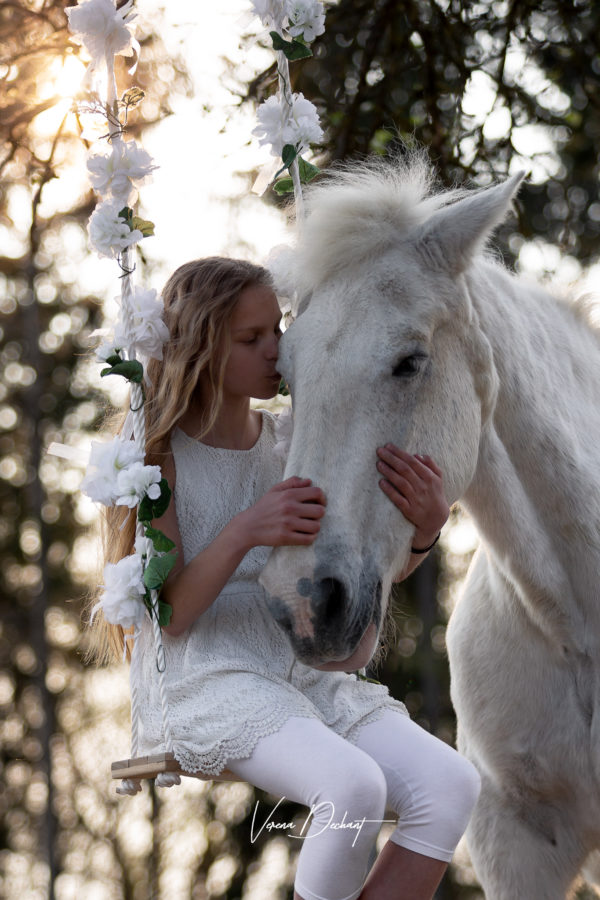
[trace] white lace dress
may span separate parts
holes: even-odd
[[[379,717],[387,707],[406,713],[404,705],[390,696],[386,686],[358,680],[355,674],[319,671],[296,661],[286,636],[267,611],[264,592],[257,580],[271,549],[263,546],[251,549],[214,603],[178,638],[163,634],[171,730],[175,756],[185,771],[218,775],[231,759],[249,757],[259,738],[276,731],[291,716],[318,718],[337,733],[353,742],[361,725]],[[236,514],[252,505],[282,478],[284,463],[273,451],[275,416],[264,410],[261,434],[254,448],[244,451],[215,448],[201,443],[175,428],[171,443],[176,469],[175,504],[186,563],[207,546]],[[150,621],[145,619],[132,662],[132,678],[136,679],[140,710],[139,751],[141,755],[163,751],[162,720],[155,651]]]

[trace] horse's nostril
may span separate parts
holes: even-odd
[[[326,622],[330,622],[344,613],[346,594],[345,588],[342,582],[334,578],[326,578],[321,581],[321,590],[322,610]]]

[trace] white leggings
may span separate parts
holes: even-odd
[[[480,779],[476,769],[453,749],[398,712],[386,709],[379,719],[362,727],[355,746],[316,719],[291,716],[277,732],[261,739],[249,758],[229,760],[228,767],[244,780],[268,792],[308,806],[313,818],[310,827],[303,821],[301,831],[282,821],[275,804],[256,804],[251,832],[255,840],[262,828],[302,840],[294,887],[304,900],[356,900],[366,880],[369,858],[387,809],[397,813],[397,823],[390,839],[400,846],[438,860],[449,861],[469,819],[479,791]]]

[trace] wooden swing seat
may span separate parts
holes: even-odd
[[[129,778],[142,779],[154,779],[159,773],[173,773],[181,776],[192,777],[207,781],[240,781],[239,777],[227,769],[223,770],[218,776],[205,774],[201,772],[189,772],[182,770],[172,752],[164,752],[159,754],[144,756],[113,762],[111,766],[111,775],[113,779],[125,779]]]

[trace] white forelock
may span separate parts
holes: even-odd
[[[293,280],[299,295],[305,295],[334,275],[359,266],[364,268],[365,261],[375,253],[379,258],[385,250],[407,238],[412,230],[422,225],[435,211],[465,195],[461,189],[434,193],[434,178],[430,161],[422,154],[414,153],[408,156],[391,160],[375,159],[333,166],[318,183],[306,191],[306,220],[300,230],[297,246],[293,255]],[[288,255],[286,268],[290,268],[291,259]]]

